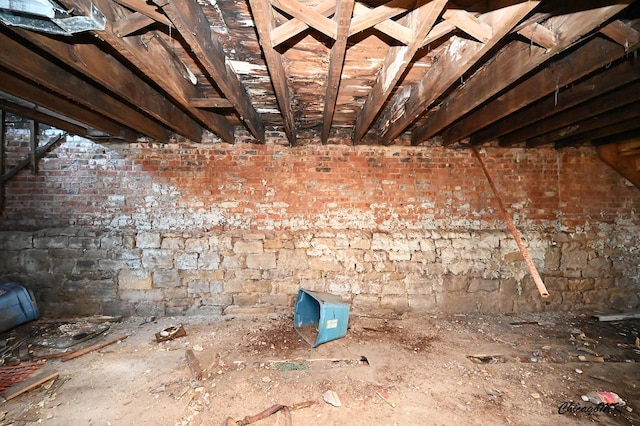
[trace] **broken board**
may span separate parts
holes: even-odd
[[[57,378],[59,374],[56,370],[45,368],[34,374],[25,380],[14,385],[2,392],[0,394],[5,400],[9,400],[37,387],[50,380]]]

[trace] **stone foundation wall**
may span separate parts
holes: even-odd
[[[297,291],[301,288],[338,294],[349,302],[353,313],[398,314],[411,310],[422,312],[528,312],[546,310],[628,310],[639,306],[637,248],[640,241],[638,235],[618,234],[603,239],[601,235],[590,233],[575,235],[564,233],[528,235],[527,245],[552,296],[547,299],[540,298],[511,235],[500,231],[383,233],[358,231],[209,233],[201,234],[144,232],[128,233],[62,229],[50,229],[34,232],[0,232],[0,264],[7,277],[32,289],[44,314],[50,316],[99,313],[116,315],[263,314],[277,312],[291,313]]]
[[[390,146],[382,147],[337,145],[288,147],[275,140],[264,145],[178,142],[174,143],[100,144],[73,137],[41,158],[36,176],[25,170],[6,183],[3,213],[0,222],[0,278],[11,279],[32,289],[45,316],[88,314],[162,315],[290,312],[299,288],[337,293],[350,303],[354,312],[401,313],[408,310],[457,312],[480,311],[514,312],[577,309],[607,311],[638,307],[639,274],[640,192],[601,162],[592,148],[553,149],[485,148],[481,153],[552,295],[548,300],[540,299],[479,165],[468,151],[433,147]],[[28,153],[28,133],[18,127],[8,132],[8,168]]]

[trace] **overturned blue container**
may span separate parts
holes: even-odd
[[[37,319],[39,315],[37,307],[32,294],[26,289],[16,283],[0,280],[0,332],[4,332],[24,323]]]
[[[294,328],[303,339],[314,348],[323,343],[344,337],[347,331],[349,315],[349,305],[338,296],[327,293],[320,292],[316,292],[300,289],[298,293],[294,308]]]

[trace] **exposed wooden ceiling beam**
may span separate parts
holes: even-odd
[[[631,103],[617,109],[598,115],[592,116],[587,120],[583,120],[575,124],[570,124],[560,129],[531,140],[527,142],[528,146],[534,147],[556,142],[560,141],[572,143],[579,143],[586,140],[585,135],[590,135],[588,140],[600,138],[604,135],[599,132],[595,137],[591,134],[595,131],[600,132],[605,131],[604,137],[607,135],[611,128],[632,120],[638,122],[637,126],[631,126],[629,129],[640,128],[640,123],[638,119],[640,116],[640,104],[636,103]]]
[[[156,22],[152,19],[138,12],[134,12],[120,19],[116,22],[114,22],[112,27],[114,32],[121,37],[125,37],[131,34],[141,30]]]
[[[445,146],[459,141],[498,120],[538,100],[562,87],[566,86],[600,69],[609,65],[627,54],[624,48],[613,42],[603,38],[596,37],[590,40],[561,59],[550,64],[509,91],[492,100],[482,108],[478,109],[467,115],[442,133],[442,141]]]
[[[443,18],[461,30],[478,40],[484,43],[490,40],[493,34],[493,30],[492,27],[486,24],[470,13],[464,10],[456,9],[448,9],[443,13]]]
[[[202,97],[200,92],[188,79],[183,65],[177,64],[161,39],[153,33],[146,34],[144,41],[141,36],[120,37],[114,33],[110,23],[117,21],[119,17],[126,16],[129,12],[110,0],[92,0],[96,6],[105,15],[107,23],[105,30],[92,32],[98,37],[109,45],[130,62],[171,97],[183,106],[188,109],[191,114],[210,130],[227,142],[234,143],[234,127],[223,115],[194,108],[189,108],[189,99]],[[90,3],[85,0],[59,0],[68,9],[78,10],[85,14],[90,14]]]
[[[171,134],[169,130],[136,109],[106,94],[98,88],[74,75],[15,40],[3,34],[0,37],[0,64],[18,74],[22,75],[54,92],[66,97],[90,109],[108,117],[130,128],[136,129],[147,136],[160,140],[168,140]]]
[[[336,13],[334,18],[337,24],[337,37],[331,49],[329,59],[329,69],[326,88],[325,102],[323,112],[323,127],[321,137],[322,143],[326,144],[328,140],[330,132],[336,104],[339,86],[345,57],[350,24],[354,6],[354,0],[337,0]]]
[[[119,4],[126,7],[147,17],[153,20],[168,26],[171,26],[172,24],[169,18],[159,11],[157,7],[149,3],[145,0],[112,0]]]
[[[595,145],[600,145],[602,140],[609,140],[613,139],[620,140],[623,135],[630,133],[640,133],[640,121],[637,116],[631,119],[622,121],[606,126],[597,128],[574,137],[568,137],[560,139],[555,142],[555,147],[559,149],[569,146],[589,142],[593,143]],[[536,141],[532,141],[531,147],[540,146]]]
[[[598,156],[607,164],[623,176],[639,189],[640,189],[640,172],[637,167],[637,157],[627,157],[621,154],[619,148],[620,144],[608,144],[597,147]],[[640,140],[640,138],[635,138],[634,140]]]
[[[407,68],[417,51],[422,45],[423,40],[430,31],[446,5],[447,0],[434,0],[424,3],[409,14],[406,18],[413,33],[414,38],[408,46],[392,46],[389,51],[379,72],[376,81],[369,94],[356,121],[353,136],[353,142],[357,144],[363,137],[380,111],[380,109],[389,96],[398,81]]]
[[[383,9],[389,13],[376,16],[376,9],[369,9],[369,7],[357,1],[354,8],[354,17],[350,29],[350,36],[362,32],[369,28],[374,28],[395,39],[406,45],[411,43],[414,37],[411,29],[391,19],[395,14],[399,14],[405,9],[391,8]],[[370,19],[372,15],[376,18]]]
[[[539,137],[544,134],[548,133],[585,119],[620,107],[630,102],[640,100],[640,81],[621,87],[597,98],[592,102],[587,101],[574,107],[565,110],[547,118],[543,121],[539,123],[535,123],[512,132],[500,138],[501,145],[508,146]]]
[[[486,65],[481,69],[460,88],[445,99],[437,110],[422,124],[412,132],[412,144],[418,144],[433,137],[444,129],[449,124],[454,122],[480,105],[490,98],[511,85],[520,78],[551,58],[556,54],[568,48],[583,36],[594,31],[625,8],[632,1],[628,0],[624,3],[576,12],[570,15],[551,18],[544,24],[549,28],[557,28],[558,38],[558,44],[549,50],[535,46],[531,46],[527,49],[522,42],[516,41],[512,42],[500,51],[491,63]]]
[[[86,137],[89,133],[87,128],[48,114],[42,112],[42,108],[32,107],[17,104],[0,98],[0,109],[8,111],[14,114],[46,124],[68,132],[74,135]]]
[[[79,43],[71,45],[61,41],[30,31],[15,29],[16,33],[56,57],[63,62],[105,87],[125,100],[138,107],[177,133],[194,141],[200,141],[203,131],[202,126],[170,102],[161,94],[133,73],[122,63],[93,44]]]
[[[273,6],[294,17],[303,22],[310,27],[318,31],[335,40],[337,36],[337,24],[333,21],[312,9],[305,6],[295,0],[270,0]]]
[[[493,28],[493,38],[488,43],[481,43],[474,40],[467,40],[454,36],[442,46],[442,54],[438,58],[438,67],[431,67],[417,84],[413,85],[406,97],[397,97],[383,113],[378,128],[382,144],[389,144],[396,138],[419,116],[452,86],[459,81],[462,76],[488,53],[507,34],[540,3],[536,1],[530,1],[487,12],[478,18],[482,21]]]
[[[139,135],[118,123],[91,110],[54,94],[5,70],[0,67],[0,90],[15,97],[43,107],[60,115],[70,117],[77,121],[99,130],[107,134],[122,138],[130,142],[135,142]]]
[[[192,98],[189,102],[189,106],[196,108],[215,108],[219,109],[232,108],[233,106],[229,100],[225,98]]]
[[[352,21],[350,31],[350,35],[353,35],[372,27],[406,12],[416,7],[416,0],[393,0],[369,10],[365,13],[360,13],[359,10],[365,11],[359,5],[357,10],[358,12]]]
[[[296,133],[288,87],[282,58],[280,54],[275,50],[271,40],[271,32],[274,26],[273,10],[268,0],[250,0],[251,10],[252,10],[262,49],[273,84],[277,100],[283,120],[284,129],[290,145],[296,146]]]
[[[260,142],[265,142],[265,130],[263,121],[255,109],[246,90],[225,54],[222,46],[211,32],[210,24],[201,7],[197,2],[187,1],[171,1],[167,3],[163,0],[154,0],[162,9],[194,53],[200,63],[224,94],[232,103],[240,117],[254,137]]]
[[[626,49],[631,47],[640,43],[640,32],[619,20],[615,20],[601,29],[600,32],[618,43]]]
[[[598,73],[591,77],[567,88],[561,88],[559,92],[522,109],[472,134],[470,140],[471,145],[477,145],[494,140],[513,131],[525,128],[529,125],[538,126],[539,121],[615,89],[640,78],[640,60],[632,56],[618,64],[614,64],[605,72]]]
[[[276,47],[306,30],[309,26],[304,22],[294,18],[272,29],[270,33],[271,44]],[[336,0],[327,0],[311,8],[311,10],[325,17],[328,17],[334,13],[336,8]],[[253,18],[257,20],[262,19],[258,17]]]

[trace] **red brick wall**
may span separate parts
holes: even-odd
[[[24,171],[6,184],[6,202],[2,226],[6,229],[77,225],[117,228],[154,227],[169,229],[184,226],[200,228],[283,229],[340,228],[393,230],[416,229],[505,228],[498,205],[476,160],[470,152],[434,147],[311,146],[291,148],[278,145],[174,144],[101,145],[77,139],[66,143],[49,153],[40,163],[38,177]],[[638,222],[636,211],[640,203],[640,192],[600,161],[591,148],[530,150],[487,148],[482,151],[482,156],[506,204],[518,225],[525,229],[577,231],[602,228],[617,221]]]

